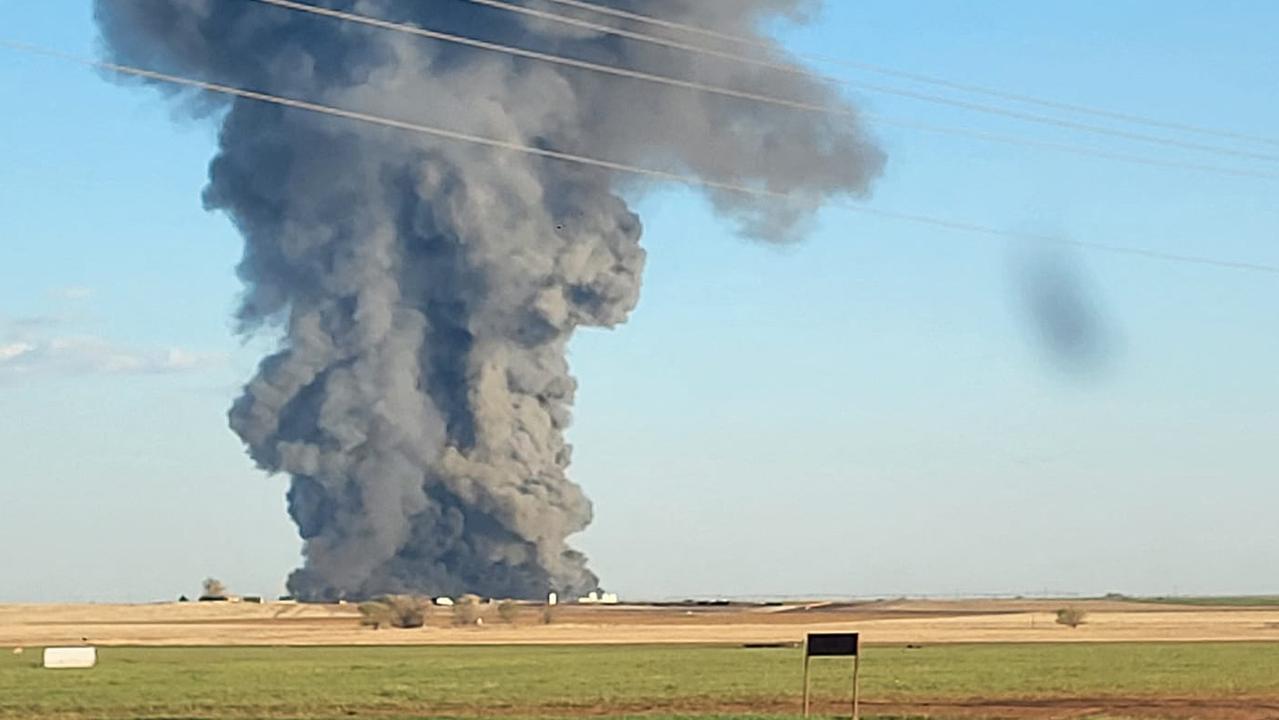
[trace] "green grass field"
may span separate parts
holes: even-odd
[[[0,657],[0,718],[401,718],[475,716],[569,717],[581,715],[718,716],[733,713],[793,714],[798,705],[801,664],[799,650],[696,647],[605,647],[207,648],[102,648],[99,667],[85,671],[47,671],[38,667],[39,651]],[[865,700],[914,702],[978,698],[1141,697],[1158,695],[1233,697],[1241,695],[1279,697],[1279,644],[1075,644],[942,646],[917,649],[868,647],[864,652],[862,686]],[[828,659],[814,662],[815,693],[829,701],[846,695],[847,662]]]

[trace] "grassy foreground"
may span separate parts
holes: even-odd
[[[688,647],[574,647],[196,648],[108,648],[100,650],[100,666],[90,671],[49,671],[38,668],[39,651],[0,656],[0,718],[319,718],[364,717],[395,718],[494,715],[558,718],[586,714],[634,715],[793,714],[798,705],[802,661],[798,650]],[[872,701],[921,702],[975,698],[1007,698],[1279,695],[1279,644],[1075,644],[938,646],[919,649],[873,647],[863,650],[863,698]],[[840,659],[814,661],[814,692],[827,700],[847,696],[847,664]]]

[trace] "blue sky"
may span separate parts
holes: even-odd
[[[577,539],[608,587],[632,596],[1049,592],[1279,592],[1275,434],[1279,427],[1279,336],[1274,331],[1279,277],[1082,251],[1065,256],[1089,289],[1109,350],[1097,364],[1073,372],[1049,360],[1028,317],[1017,270],[1026,250],[1005,242],[827,208],[804,244],[775,248],[741,240],[691,191],[673,188],[639,199],[650,257],[643,298],[629,325],[579,335],[570,355],[580,382],[573,474],[596,502],[596,523]],[[275,594],[298,559],[299,542],[284,512],[285,479],[256,472],[225,424],[225,410],[271,338],[244,342],[230,330],[240,241],[224,218],[203,212],[199,196],[214,143],[210,125],[179,118],[159,96],[109,83],[82,67],[0,51],[0,234],[0,600],[155,599],[193,592],[208,573],[244,592]],[[813,25],[777,27],[789,47],[1071,102],[1259,135],[1279,136],[1278,7],[1268,2],[1196,3],[830,2]],[[876,126],[890,165],[867,205],[1085,241],[1279,265],[1278,181],[1143,166]],[[1275,165],[1124,142],[850,89],[849,97],[872,113],[1160,158],[1275,172]],[[0,1],[0,35],[83,54],[93,53],[94,34],[85,0]],[[909,86],[842,67],[826,67],[854,81]]]

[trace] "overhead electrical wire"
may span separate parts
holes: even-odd
[[[968,83],[963,83],[930,75],[896,69],[876,64],[855,61],[818,53],[803,52],[794,54],[797,58],[824,63],[940,87],[1061,111],[1091,115],[1136,124],[1239,141],[1244,141],[1279,146],[1279,138],[1266,137],[1166,120],[1085,105],[1065,102]],[[740,44],[763,50],[772,50],[773,46],[768,42],[625,10],[583,0],[545,0],[561,5],[618,18],[698,35],[720,41]]]
[[[813,72],[784,62],[765,60],[737,53],[712,49],[645,33],[628,30],[517,4],[506,0],[464,0],[471,3],[647,43],[771,69],[779,72],[799,75],[870,92],[891,95],[1029,122],[1141,142],[1226,156],[1279,163],[1279,155],[1241,150],[1157,136],[1003,108],[996,106],[895,87],[860,82]]]
[[[368,113],[121,64],[86,58],[29,44],[0,38],[0,46],[27,53],[55,58],[117,73],[340,118],[501,150],[632,174],[659,180],[782,201],[794,199],[790,193],[649,168],[573,153],[536,147],[513,141],[481,136],[425,124],[398,120]],[[1008,239],[1053,244],[1174,263],[1198,265],[1279,275],[1279,266],[1171,253],[1141,248],[1063,239],[1046,235],[1008,231],[980,224],[875,208],[833,201],[830,205],[871,216],[975,234]]]
[[[765,104],[801,111],[864,119],[876,124],[900,127],[926,132],[966,137],[983,141],[1058,151],[1130,163],[1279,181],[1279,174],[1253,170],[1145,157],[1087,147],[972,129],[942,126],[857,111],[851,109],[815,104],[634,70],[561,56],[458,35],[360,14],[326,8],[294,0],[252,0],[258,3],[390,31],[402,32],[420,37],[569,67]]]

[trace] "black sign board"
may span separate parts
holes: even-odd
[[[808,633],[806,647],[806,656],[811,657],[842,656],[858,656],[859,646],[859,633]]]

